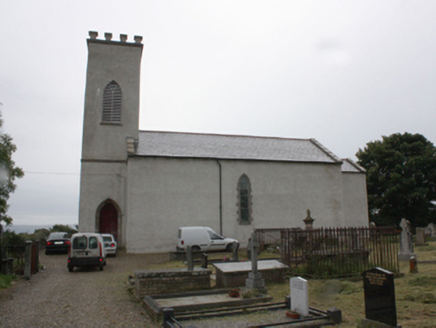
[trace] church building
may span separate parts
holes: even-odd
[[[120,41],[113,41],[111,33],[105,33],[105,39],[98,39],[98,32],[89,32],[88,47],[88,60],[85,95],[79,212],[79,231],[113,233],[119,245],[131,253],[167,252],[176,248],[178,228],[182,226],[208,226],[224,236],[238,239],[244,248],[253,229],[270,228],[303,227],[307,209],[311,209],[315,227],[335,227],[368,226],[366,179],[365,170],[352,161],[340,159],[314,139],[299,139],[230,135],[150,131],[139,131],[140,70],[143,48],[142,37],[135,36],[133,42],[127,41],[127,35],[120,35]]]

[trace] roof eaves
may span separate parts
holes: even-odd
[[[269,162],[296,163],[319,164],[333,164],[335,165],[343,163],[341,162],[319,161],[311,161],[297,160],[275,159],[249,158],[238,158],[216,157],[211,157],[189,156],[174,155],[142,154],[129,154],[129,158],[134,157],[142,158],[140,157],[155,158],[164,158],[187,159],[211,160],[241,161],[252,161]]]

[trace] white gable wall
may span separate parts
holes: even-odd
[[[342,173],[342,182],[343,196],[345,224],[347,226],[359,227],[368,226],[369,222],[367,199],[366,173]]]

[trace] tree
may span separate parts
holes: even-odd
[[[368,143],[364,149],[357,152],[358,163],[367,170],[367,179],[368,201],[370,219],[380,225],[398,225],[402,218],[409,220],[414,227],[425,226],[436,219],[436,147],[422,135],[406,133],[402,134],[397,133],[390,136],[383,136],[381,141],[373,141]]]
[[[50,230],[50,232],[66,232],[71,235],[78,232],[76,229],[70,227],[69,225],[55,224]]]
[[[16,188],[14,181],[16,178],[20,178],[24,176],[24,173],[21,168],[15,166],[15,163],[12,159],[12,155],[16,150],[16,146],[12,142],[12,138],[7,134],[1,133],[0,138],[0,223],[5,222],[7,226],[12,223],[12,218],[7,215],[8,204],[7,202],[11,193],[13,193]],[[3,122],[0,114],[0,128]]]

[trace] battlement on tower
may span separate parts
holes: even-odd
[[[104,39],[97,39],[98,35],[98,32],[94,31],[89,31],[89,39],[87,39],[88,44],[89,42],[96,43],[117,44],[121,45],[138,46],[143,46],[142,41],[143,37],[137,35],[133,36],[134,42],[127,42],[128,38],[128,34],[120,34],[119,39],[119,41],[113,40],[113,34],[111,33],[105,32],[104,35]]]

